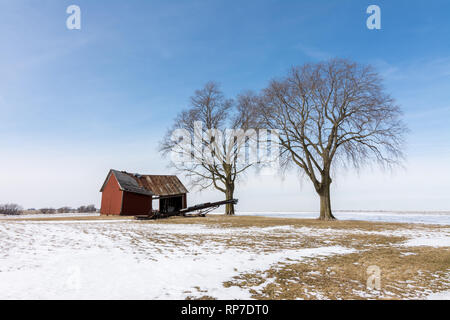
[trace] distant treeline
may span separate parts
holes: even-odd
[[[9,215],[17,215],[22,214],[23,210],[23,208],[16,204],[1,204],[0,207],[0,214]]]
[[[77,208],[72,208],[68,206],[59,208],[58,209],[52,208],[46,208],[36,209],[32,208],[25,210],[19,205],[15,204],[0,204],[0,214],[7,215],[33,214],[45,214],[68,213],[93,213],[98,211],[95,205],[91,205],[81,206]]]

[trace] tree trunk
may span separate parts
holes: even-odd
[[[336,219],[332,213],[331,207],[330,192],[330,188],[331,182],[324,182],[321,188],[318,192],[318,193],[320,197],[320,215],[319,220],[326,220],[324,221],[336,220]]]
[[[233,199],[234,193],[234,186],[227,186],[226,189],[226,200],[230,200]],[[226,209],[225,214],[228,215],[235,215],[234,204],[226,204]]]

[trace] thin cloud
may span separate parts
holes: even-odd
[[[307,56],[316,60],[324,60],[332,58],[331,54],[320,49],[315,47],[302,44],[296,45],[296,49],[300,50],[301,52]]]

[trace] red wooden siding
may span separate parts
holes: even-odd
[[[122,211],[121,215],[143,215],[150,214],[152,210],[152,197],[144,195],[126,192],[124,192],[123,201]]]
[[[123,191],[121,191],[115,176],[111,173],[109,180],[106,185],[103,191],[102,196],[101,209],[100,211],[102,215],[120,215],[121,213],[122,201]]]

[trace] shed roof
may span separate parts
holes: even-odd
[[[111,170],[100,191],[102,192],[112,173],[115,176],[121,189],[128,192],[146,195],[169,196],[187,193],[188,191],[178,178],[177,176],[171,175],[145,175],[134,173],[130,173],[123,171]]]
[[[178,195],[181,194],[188,193],[188,191],[178,178],[177,176],[171,175],[138,175],[137,179],[140,185],[154,194],[160,196]]]

